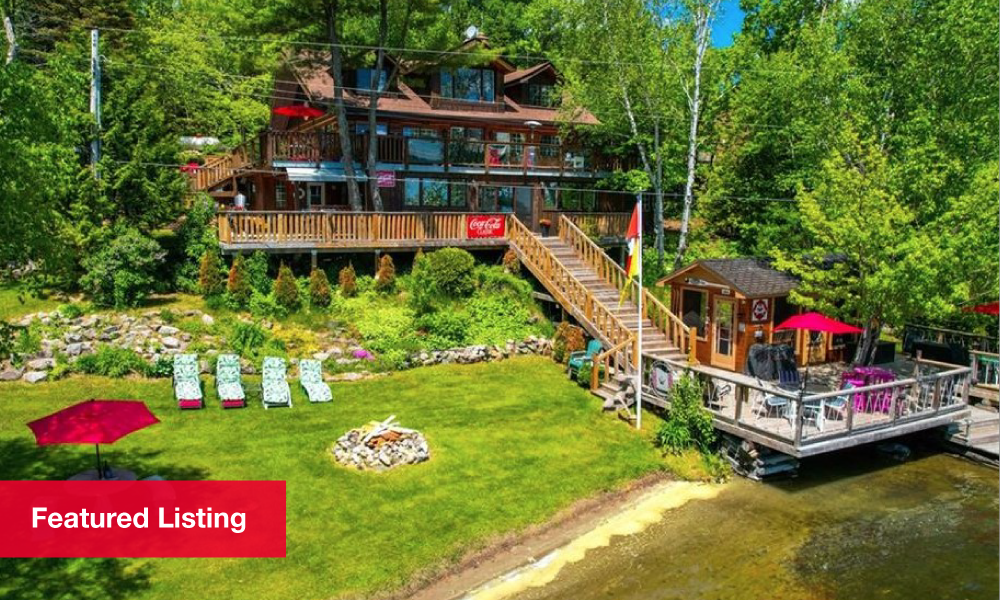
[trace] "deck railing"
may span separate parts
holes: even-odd
[[[594,297],[593,292],[580,282],[569,270],[535,234],[515,217],[508,219],[508,237],[511,244],[518,253],[522,263],[534,274],[561,304],[565,307],[609,348],[627,341],[632,345],[631,355],[633,366],[637,366],[639,357],[638,340],[620,318],[607,306]]]
[[[218,214],[218,229],[219,241],[226,244],[305,245],[316,247],[359,247],[377,243],[415,243],[438,241],[468,241],[466,213],[435,213],[431,212],[411,213],[343,212],[272,212],[234,211]],[[498,213],[474,213],[478,215],[494,215],[504,219],[508,216]]]
[[[241,171],[259,164],[260,160],[259,147],[254,141],[246,141],[233,149],[229,153],[209,158],[205,163],[194,170],[192,184],[196,190],[207,190]]]
[[[597,157],[587,149],[574,145],[491,141],[487,140],[411,137],[396,135],[376,135],[378,146],[378,162],[396,164],[407,168],[411,165],[435,165],[445,167],[481,168],[486,172],[493,170],[519,170],[523,171],[542,170],[562,172],[609,171],[626,166],[618,159]],[[310,164],[340,161],[342,156],[339,137],[336,132],[320,131],[269,131],[261,134],[264,159],[268,166],[274,162],[301,162]],[[355,161],[363,163],[366,156],[369,135],[352,134],[352,148]]]
[[[574,225],[591,238],[625,238],[631,217],[631,213],[624,212],[612,213],[586,212],[588,213],[564,213],[565,217],[571,221]]]
[[[697,328],[689,327],[662,302],[652,294],[649,288],[643,288],[642,318],[649,320],[656,329],[664,334],[670,342],[688,356],[689,363],[696,363],[696,350]]]
[[[635,362],[633,340],[629,338],[595,356],[592,363],[590,390],[597,390],[603,382],[619,374],[628,374],[633,372],[632,366]]]
[[[743,433],[785,453],[794,454],[811,445],[823,445],[831,448],[850,438],[877,439],[877,431],[916,424],[959,413],[967,406],[972,369],[920,360],[913,376],[879,384],[819,393],[804,393],[780,388],[773,384],[739,374],[715,369],[692,367],[676,362],[667,361],[676,374],[691,372],[703,383],[703,405],[712,415],[720,429]]]

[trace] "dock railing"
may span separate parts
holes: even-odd
[[[913,376],[879,384],[817,393],[796,392],[744,375],[709,368],[693,367],[670,360],[672,368],[692,373],[703,383],[705,408],[712,414],[718,428],[754,440],[789,454],[798,454],[811,445],[821,443],[828,448],[853,445],[861,439],[879,439],[876,432],[895,428],[918,430],[922,421],[930,421],[963,411],[968,404],[971,368],[920,360]]]

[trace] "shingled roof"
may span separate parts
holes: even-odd
[[[782,296],[787,294],[798,286],[799,280],[792,274],[772,268],[770,259],[756,258],[726,258],[722,259],[705,259],[696,261],[690,265],[666,277],[662,281],[671,280],[694,267],[699,266],[715,274],[738,292],[748,298]]]

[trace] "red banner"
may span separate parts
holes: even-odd
[[[285,481],[1,481],[0,486],[0,557],[284,557],[286,553],[285,522]]]
[[[467,237],[471,239],[482,238],[504,238],[506,235],[506,219],[504,215],[466,215]]]

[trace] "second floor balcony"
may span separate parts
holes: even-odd
[[[404,170],[510,174],[557,175],[592,177],[630,168],[628,161],[619,157],[605,156],[579,145],[526,142],[510,142],[469,139],[448,139],[444,137],[419,137],[396,135],[380,135],[376,137],[378,164],[400,167]],[[271,131],[261,134],[261,152],[266,165],[281,167],[340,162],[342,158],[340,139],[336,132],[307,132]],[[363,166],[367,156],[369,136],[355,133],[352,137],[352,150],[355,163]]]

